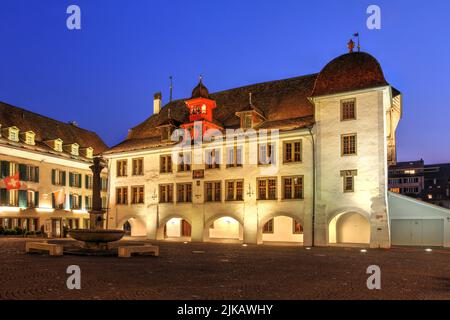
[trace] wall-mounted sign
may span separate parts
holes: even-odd
[[[202,169],[200,170],[193,170],[192,175],[193,175],[193,179],[203,179],[204,177],[204,170]]]

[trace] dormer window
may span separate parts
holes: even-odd
[[[161,140],[163,141],[167,141],[171,139],[172,129],[172,127],[170,126],[165,126],[160,128],[161,132]]]
[[[25,143],[29,145],[35,145],[35,133],[32,131],[27,131],[25,134]]]
[[[58,139],[54,140],[54,150],[58,152],[62,152],[63,150],[63,141],[61,139]]]
[[[17,127],[13,126],[13,127],[8,128],[8,139],[12,141],[18,142],[19,140],[19,129]]]
[[[75,143],[71,145],[71,149],[70,153],[75,156],[78,156],[79,154],[79,145],[76,143]]]
[[[92,147],[88,147],[87,149],[86,147],[86,157],[89,158],[93,158],[93,154],[94,150]]]
[[[242,122],[241,127],[245,129],[252,128],[252,114],[246,114],[242,116],[241,120]]]

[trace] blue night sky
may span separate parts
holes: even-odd
[[[64,121],[76,120],[80,126],[97,132],[111,146],[119,142],[126,136],[127,130],[147,118],[152,113],[153,93],[162,90],[164,103],[169,99],[169,74],[174,76],[174,99],[188,96],[202,74],[210,91],[218,91],[257,82],[279,79],[317,72],[331,59],[346,52],[346,44],[353,32],[360,31],[363,50],[372,54],[380,61],[388,81],[404,94],[404,114],[398,130],[398,160],[412,160],[423,158],[427,163],[450,162],[450,89],[450,43],[448,39],[450,12],[450,1],[370,1],[360,0],[324,1],[198,0],[183,1],[117,0],[1,0],[0,5],[0,100]],[[72,4],[80,5],[82,14],[82,30],[71,31],[66,28],[66,8]],[[382,30],[368,30],[366,26],[366,8],[371,4],[380,5],[382,12]]]

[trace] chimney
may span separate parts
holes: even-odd
[[[161,108],[162,100],[162,96],[161,92],[159,92],[154,94],[154,101],[153,106],[154,112],[152,113],[157,114],[160,112]]]

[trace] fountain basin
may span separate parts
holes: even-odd
[[[108,248],[108,243],[118,241],[126,234],[123,230],[102,229],[98,230],[82,229],[69,230],[69,235],[74,239],[82,242],[84,248],[95,249],[100,249],[102,250]]]

